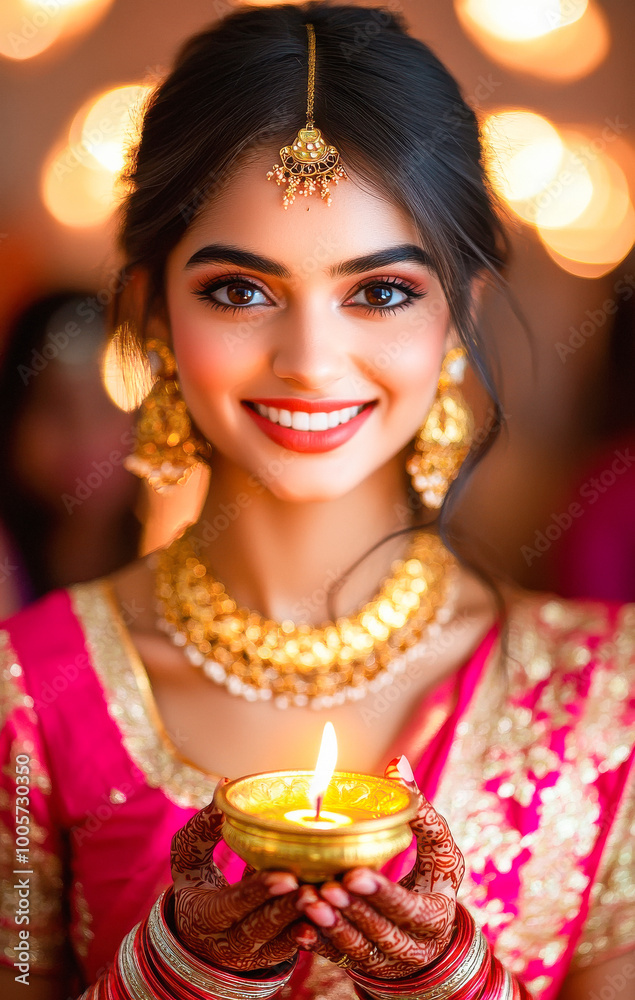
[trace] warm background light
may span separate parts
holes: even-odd
[[[562,160],[564,147],[557,129],[541,115],[526,110],[510,110],[489,115],[480,126],[487,151],[486,156],[488,171],[496,189],[507,201],[520,202],[539,194],[556,174]]]
[[[46,162],[42,174],[41,191],[43,200],[49,212],[60,222],[70,227],[85,228],[100,224],[110,216],[117,205],[122,192],[119,182],[120,171],[124,165],[127,150],[137,139],[142,108],[152,88],[147,85],[133,84],[112,88],[85,104],[75,116],[69,130],[68,139],[60,148],[59,144]]]
[[[464,0],[456,6],[461,12],[462,17],[469,18],[474,24],[478,24],[492,35],[504,40],[517,41],[537,38],[575,22],[585,13],[589,0]]]
[[[610,46],[610,34],[606,17],[595,0],[491,0],[455,0],[455,9],[462,27],[476,45],[480,48],[495,62],[515,72],[523,72],[549,80],[562,82],[577,80],[595,70],[607,56]]]
[[[104,15],[114,0],[53,0],[47,5],[40,0],[2,0],[0,7],[0,56],[20,61],[31,59],[50,49],[56,42],[66,40],[91,29]]]
[[[101,166],[89,164],[86,159],[79,159],[76,151],[67,145],[57,146],[45,163],[41,175],[41,197],[50,214],[63,225],[79,229],[96,226],[110,217],[116,203],[115,178],[112,172]]]
[[[143,106],[152,89],[149,85],[131,84],[109,89],[96,98],[86,103],[76,114],[69,131],[69,145],[81,147],[98,164],[118,175],[125,163],[126,152],[139,138]]]

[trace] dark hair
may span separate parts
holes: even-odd
[[[6,531],[13,554],[19,556],[20,564],[17,580],[22,599],[27,602],[48,592],[55,584],[49,563],[47,545],[58,519],[57,513],[21,483],[15,474],[15,434],[40,384],[39,375],[59,358],[73,356],[75,363],[84,364],[103,347],[105,336],[103,316],[88,306],[94,299],[93,293],[78,289],[67,289],[47,294],[29,303],[14,319],[7,332],[5,348],[0,361],[0,491],[0,522]],[[132,511],[124,510],[120,523],[122,547],[126,562],[138,552],[141,524]]]
[[[184,45],[169,76],[154,92],[145,111],[142,134],[126,173],[130,189],[123,210],[119,241],[128,267],[143,267],[149,272],[148,312],[161,301],[165,260],[200,210],[222,190],[237,162],[270,148],[274,164],[280,147],[289,143],[304,123],[307,89],[307,21],[314,25],[316,40],[315,121],[329,143],[336,145],[346,166],[376,189],[381,189],[412,218],[442,285],[454,324],[472,366],[492,400],[495,414],[490,433],[466,464],[472,467],[498,433],[502,413],[488,356],[472,312],[471,283],[476,274],[499,279],[508,245],[484,168],[478,122],[451,74],[425,44],[408,34],[404,17],[388,9],[311,0],[307,3],[241,7]],[[114,326],[127,318],[122,294],[115,303]]]

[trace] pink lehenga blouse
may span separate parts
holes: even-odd
[[[495,625],[460,670],[422,703],[401,741],[423,790],[447,819],[468,866],[460,894],[503,962],[539,999],[554,1000],[568,972],[635,948],[635,749],[635,605],[566,601],[542,594],[521,593],[512,604],[506,628],[507,659],[501,657],[503,630]],[[125,933],[144,917],[163,888],[170,884],[169,851],[172,834],[211,799],[216,779],[182,757],[163,728],[146,671],[132,645],[124,618],[104,582],[97,582],[54,593],[14,616],[0,633],[1,666],[0,937],[2,963],[14,968],[21,930],[29,930],[30,973],[70,971],[75,996],[108,965]],[[283,996],[297,1000],[353,998],[353,989],[344,971],[323,960],[303,955]],[[243,863],[221,842],[215,857],[231,882],[241,877]],[[384,869],[391,878],[399,879],[412,866],[413,845]],[[365,702],[368,723],[381,726],[381,691]],[[16,839],[16,809],[22,834],[26,807],[30,815],[27,841]],[[27,802],[23,793],[25,760],[30,780]]]

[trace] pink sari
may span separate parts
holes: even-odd
[[[635,714],[635,606],[558,600],[547,595],[523,594],[513,603],[508,624],[508,660],[501,665],[501,628],[493,628],[459,671],[422,704],[398,747],[412,760],[419,785],[447,819],[468,866],[460,895],[484,930],[500,959],[537,997],[554,1000],[568,971],[602,961],[635,947],[635,903],[631,831],[635,822],[634,772]],[[109,964],[124,934],[143,918],[162,889],[170,883],[169,850],[172,836],[213,794],[215,779],[183,758],[163,729],[147,675],[106,587],[99,582],[52,594],[11,619],[0,634],[2,703],[0,831],[2,835],[0,929],[3,963],[13,967],[18,943],[19,879],[28,880],[30,973],[74,970],[71,987],[77,994]],[[321,996],[355,997],[350,981],[341,969],[304,954],[283,996],[303,1000]],[[21,779],[15,772],[27,759],[30,779],[28,846],[18,860],[14,813]],[[239,878],[244,864],[222,843],[215,858],[231,882]],[[384,869],[398,880],[412,865],[413,846]],[[381,695],[368,696],[367,722],[381,726]]]

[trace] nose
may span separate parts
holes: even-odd
[[[336,316],[313,315],[309,316],[304,311],[302,316],[290,317],[286,329],[282,331],[274,352],[272,369],[276,376],[306,390],[318,390],[329,387],[346,375],[350,368],[345,341],[337,327]]]

